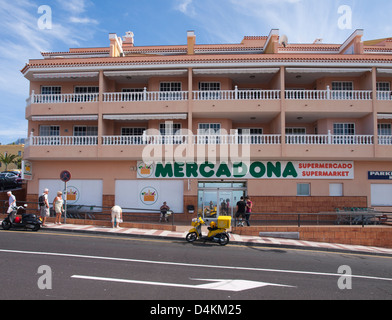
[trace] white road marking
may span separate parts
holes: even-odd
[[[67,257],[83,259],[90,259],[112,261],[130,262],[135,263],[153,264],[164,265],[177,266],[188,267],[207,268],[214,269],[237,270],[247,271],[268,272],[276,273],[299,274],[308,275],[323,276],[342,277],[342,274],[336,273],[326,273],[306,271],[285,270],[273,269],[268,269],[248,267],[225,266],[207,265],[186,263],[157,261],[145,260],[122,258],[107,257],[97,256],[81,255],[73,254],[57,253],[39,252],[28,251],[10,250],[0,249],[0,252],[7,253],[24,254],[33,255],[50,256]],[[352,275],[351,278],[356,278],[372,280],[392,281],[392,278],[386,278],[370,276],[360,275]]]
[[[261,282],[242,280],[232,280],[192,279],[190,280],[205,281],[211,282],[207,284],[194,285],[167,283],[146,281],[132,280],[111,278],[99,277],[76,275],[71,276],[71,278],[76,279],[99,281],[113,282],[135,284],[158,286],[174,287],[185,288],[222,291],[239,292],[257,288],[269,286],[284,287],[289,287],[293,288],[295,287],[284,285]]]

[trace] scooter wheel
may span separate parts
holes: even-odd
[[[219,244],[222,246],[224,246],[228,244],[229,242],[229,238],[227,234],[223,233],[220,235]]]
[[[37,225],[36,224],[32,230],[34,232],[35,232],[39,231],[41,226],[38,224]]]
[[[190,233],[188,233],[186,237],[186,240],[190,243],[192,243],[196,241],[197,239],[197,234],[194,232]]]
[[[4,221],[3,220],[2,225],[3,230],[9,230],[11,227],[11,223],[7,222],[8,221]]]

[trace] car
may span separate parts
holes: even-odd
[[[7,172],[4,172],[0,173],[0,190],[7,190],[15,188],[19,186],[18,180],[18,176],[13,173]]]

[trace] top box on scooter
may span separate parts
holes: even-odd
[[[232,217],[230,216],[219,216],[218,219],[218,228],[220,228],[227,229],[231,227],[231,223]]]

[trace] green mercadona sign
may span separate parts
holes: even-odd
[[[137,169],[137,174],[138,178],[151,179],[179,179],[183,178],[192,179],[354,179],[354,165],[352,161],[342,162],[320,161],[256,161],[248,163],[243,162],[227,163],[223,162],[219,163],[206,162],[200,163],[188,163],[174,162],[164,163],[160,162],[147,164],[143,162],[138,162]]]

